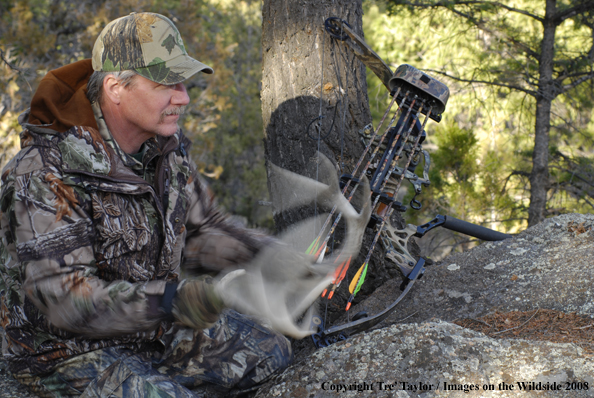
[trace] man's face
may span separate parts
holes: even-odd
[[[183,83],[172,85],[162,85],[149,80],[141,76],[136,76],[131,86],[121,91],[121,117],[127,126],[128,134],[138,134],[146,139],[159,135],[166,137],[175,134],[178,128],[177,122],[185,107],[189,102],[189,96]]]

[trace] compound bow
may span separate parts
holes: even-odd
[[[449,97],[449,89],[443,83],[407,64],[400,65],[393,74],[390,68],[345,21],[333,16],[325,21],[325,28],[332,38],[343,42],[353,51],[354,55],[375,73],[389,91],[392,99],[377,128],[371,135],[364,134],[365,148],[352,173],[341,175],[342,192],[350,202],[363,176],[369,176],[373,213],[368,227],[375,229],[375,235],[363,263],[349,285],[350,296],[346,308],[347,312],[355,296],[363,284],[371,256],[377,243],[381,242],[386,252],[386,259],[396,264],[405,278],[400,287],[402,292],[394,302],[378,314],[370,316],[356,314],[353,321],[326,329],[321,317],[314,317],[312,327],[319,330],[312,335],[316,347],[322,347],[344,339],[349,335],[369,329],[388,317],[411,289],[415,281],[424,275],[426,259],[421,257],[417,261],[408,251],[407,246],[410,236],[421,237],[430,230],[440,226],[486,240],[502,240],[510,236],[451,217],[439,215],[428,223],[417,227],[410,224],[400,231],[390,225],[389,218],[394,210],[404,213],[406,206],[395,200],[405,178],[412,184],[415,194],[409,206],[418,211],[422,204],[416,199],[423,187],[430,184],[428,173],[430,162],[429,153],[421,147],[426,137],[425,127],[429,117],[439,123]],[[321,230],[320,234],[307,250],[310,255],[323,256],[329,240],[341,218],[341,214],[336,215],[328,233],[324,234],[337,209],[333,207]],[[331,299],[344,278],[352,259],[348,258],[336,269],[330,290],[321,294]],[[378,134],[395,101],[399,106],[382,135]],[[424,163],[422,178],[416,174],[416,169],[422,159]],[[363,168],[358,170],[372,147],[374,148]],[[374,163],[374,158],[382,152],[381,159]],[[425,115],[424,120],[420,122],[420,115]]]

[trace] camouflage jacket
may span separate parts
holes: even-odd
[[[127,346],[136,350],[159,349],[172,322],[160,306],[163,294],[178,282],[182,268],[189,274],[216,271],[250,260],[268,238],[232,224],[217,208],[212,196],[198,174],[188,155],[190,141],[179,131],[174,137],[147,140],[141,163],[121,151],[105,126],[99,107],[91,106],[84,94],[88,77],[92,71],[89,60],[85,60],[50,72],[42,82],[33,99],[30,113],[21,114],[21,150],[3,170],[0,198],[1,211],[0,276],[2,326],[6,333],[2,349],[14,372],[41,373],[70,356],[108,346]]]

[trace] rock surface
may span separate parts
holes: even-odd
[[[594,350],[574,344],[492,337],[455,325],[454,321],[466,318],[476,319],[494,312],[552,310],[579,314],[594,319],[594,230],[594,215],[571,214],[552,218],[506,241],[485,243],[469,251],[447,257],[441,263],[428,267],[425,276],[415,284],[396,312],[373,331],[354,336],[346,341],[315,351],[312,344],[303,343],[297,354],[295,364],[257,392],[256,397],[324,397],[365,395],[383,397],[515,397],[519,396],[558,397],[594,397]],[[352,314],[365,309],[370,315],[379,312],[397,297],[399,282],[392,280],[383,285],[369,298],[351,309]],[[5,364],[0,361],[0,397],[32,398],[5,371]],[[560,391],[547,390],[527,392],[518,390],[522,382],[537,388],[562,386]],[[365,386],[374,390],[359,392],[343,388]],[[483,390],[483,385],[489,388],[491,384],[495,391]],[[505,388],[501,383],[513,386],[513,390]]]
[[[571,344],[537,344],[523,340],[500,340],[489,338],[482,334],[445,322],[425,322],[420,324],[393,325],[370,333],[356,336],[351,339],[317,351],[306,360],[290,368],[267,389],[261,389],[256,397],[310,397],[321,398],[339,396],[349,397],[361,395],[357,388],[369,388],[362,393],[379,397],[507,397],[521,396],[526,393],[518,390],[520,386],[550,386],[554,383],[563,390],[540,392],[541,397],[593,397],[594,390],[584,390],[585,384],[594,389],[594,366],[591,356],[585,355],[582,349]],[[579,381],[581,390],[565,390],[566,383]],[[515,390],[502,390],[504,382]]]
[[[594,245],[594,215],[570,214],[548,219],[542,223],[519,234],[511,239],[498,242],[487,242],[466,252],[451,255],[438,264],[427,268],[425,276],[415,284],[411,292],[403,301],[396,312],[383,325],[405,318],[408,323],[437,319],[451,321],[462,318],[475,318],[496,311],[527,311],[544,308],[576,313],[594,318]],[[372,314],[380,311],[398,295],[398,282],[390,281],[381,287],[368,299],[352,309],[353,313],[364,310]],[[570,231],[582,223],[587,232],[579,233]]]
[[[498,339],[460,327],[450,322],[466,318],[474,319],[497,312],[550,309],[594,318],[594,288],[592,284],[594,273],[594,215],[570,214],[552,218],[505,241],[484,243],[469,251],[447,257],[441,263],[431,266],[390,318],[379,325],[382,329],[355,336],[345,341],[314,352],[313,348],[301,350],[294,365],[258,393],[257,397],[328,397],[338,395],[331,386],[374,383],[374,390],[363,393],[372,396],[423,397],[443,396],[454,397],[512,397],[525,395],[517,383],[533,381],[536,388],[558,383],[562,389],[527,393],[545,397],[594,397],[594,373],[592,351],[577,345],[517,339]],[[352,313],[364,310],[371,314],[379,312],[398,296],[398,281],[389,281],[366,300],[353,308]],[[379,383],[396,384],[396,390],[379,390]],[[361,393],[354,391],[342,392],[340,396],[354,396]],[[432,386],[430,390],[413,390],[421,384]],[[483,391],[483,385],[494,385],[495,391]],[[504,390],[503,382],[514,385],[514,390]],[[444,390],[444,383],[463,390]],[[478,386],[479,390],[464,392],[465,387]]]

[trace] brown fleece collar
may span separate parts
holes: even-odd
[[[86,96],[87,88],[87,83],[93,71],[91,59],[85,59],[51,71],[42,79],[31,103],[31,110],[28,123],[35,125],[46,125],[46,127],[59,132],[64,132],[75,126],[85,126],[98,129],[91,105]]]

